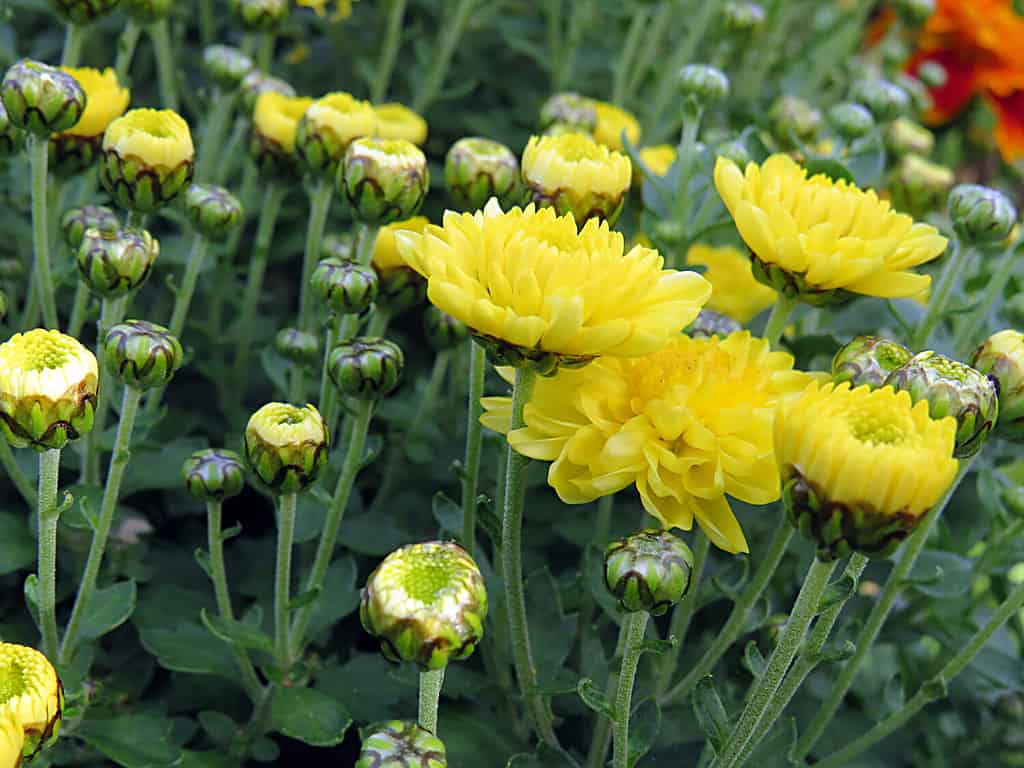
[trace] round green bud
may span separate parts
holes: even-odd
[[[99,231],[114,232],[120,229],[120,222],[115,212],[106,206],[94,205],[85,205],[80,207],[68,209],[61,218],[61,229],[66,243],[74,251],[78,250],[88,229],[95,229]]]
[[[338,190],[344,193],[350,204],[355,218],[364,223],[378,226],[410,218],[418,213],[429,189],[429,175],[425,156],[421,150],[409,141],[374,138],[359,138],[349,144],[337,177]]]
[[[447,768],[445,745],[437,737],[414,722],[395,720],[370,726],[364,736],[361,751],[354,768]]]
[[[553,95],[546,100],[540,109],[540,128],[545,129],[555,124],[570,126],[577,131],[590,133],[595,129],[597,122],[597,114],[593,100],[574,92],[561,92]]]
[[[274,347],[278,354],[294,363],[302,365],[312,365],[318,360],[320,350],[319,339],[315,334],[294,328],[284,328],[275,335]]]
[[[887,125],[884,133],[885,145],[888,151],[897,156],[912,154],[927,156],[932,151],[935,141],[934,135],[930,130],[906,117],[899,117]]]
[[[1005,241],[1010,234],[1017,221],[1017,210],[1009,198],[1000,191],[977,184],[962,184],[953,188],[948,199],[949,214],[958,233],[970,242],[977,244],[990,244]]]
[[[889,188],[893,204],[900,210],[908,213],[917,218],[923,218],[926,213],[939,209],[942,205],[955,181],[955,176],[952,170],[944,166],[933,163],[917,155],[909,154],[901,158],[891,177]]]
[[[897,342],[874,336],[861,335],[854,338],[838,350],[832,361],[832,376],[835,383],[850,382],[852,387],[868,386],[872,389],[881,387],[892,372],[909,361],[914,356],[910,350]]]
[[[0,96],[6,109],[9,120],[14,126],[38,136],[44,137],[70,129],[79,121],[85,109],[87,98],[85,92],[75,78],[59,69],[31,59],[21,59],[7,69],[0,85]]]
[[[935,0],[893,0],[892,5],[906,23],[913,25],[917,25],[922,23],[928,19],[935,11]]]
[[[243,490],[245,483],[245,469],[240,456],[235,452],[224,449],[205,449],[194,452],[182,464],[182,479],[188,491],[193,497],[202,501],[220,501],[237,496]]]
[[[269,403],[253,414],[248,423],[244,439],[246,460],[261,484],[275,494],[289,494],[301,492],[315,482],[326,463],[329,446],[328,431],[319,412],[312,404],[301,407],[283,403]]]
[[[712,66],[700,64],[691,64],[683,67],[679,73],[679,81],[681,89],[685,94],[692,95],[706,103],[713,103],[721,101],[728,96],[730,86],[728,78],[722,71]]]
[[[762,27],[765,17],[765,11],[760,4],[752,2],[727,2],[722,11],[722,14],[726,30],[733,33],[748,33]]]
[[[940,88],[945,85],[948,79],[948,74],[945,68],[937,61],[931,60],[922,63],[918,68],[916,73],[919,80],[928,88]]]
[[[378,290],[378,278],[375,269],[349,262],[343,262],[334,258],[320,260],[314,271],[310,283],[313,292],[326,303],[330,312],[341,315],[361,313],[369,308],[376,299]]]
[[[261,93],[270,91],[279,93],[290,98],[296,96],[295,88],[282,79],[271,76],[257,69],[252,69],[242,79],[239,87],[245,112],[250,117],[255,109],[256,101]]]
[[[243,211],[240,201],[228,190],[217,185],[198,183],[193,183],[186,190],[182,198],[185,211],[193,228],[205,238],[215,241],[223,241],[242,223]]]
[[[149,25],[165,19],[171,11],[173,0],[120,0],[122,9],[132,20],[141,25]]]
[[[22,131],[11,121],[4,104],[0,99],[0,158],[10,156],[20,152],[24,142],[24,137]]]
[[[775,101],[769,110],[769,117],[772,133],[781,144],[786,147],[792,147],[794,138],[802,142],[806,142],[815,138],[821,128],[822,122],[821,112],[802,99],[789,95],[784,95]]]
[[[76,256],[76,262],[82,279],[93,293],[103,298],[114,298],[123,296],[141,286],[148,277],[159,252],[159,243],[144,229],[105,229],[89,228],[84,231]]]
[[[896,77],[896,85],[904,89],[910,98],[912,110],[916,113],[925,113],[932,109],[934,103],[930,92],[925,84],[918,78],[904,72],[900,72]]]
[[[721,143],[716,149],[716,156],[729,159],[736,163],[740,168],[744,168],[751,161],[751,157],[747,148],[743,142],[736,140]]]
[[[147,321],[128,320],[111,328],[104,340],[103,351],[108,368],[119,376],[127,386],[142,391],[167,385],[182,363],[183,351],[179,340],[164,327]]]
[[[884,382],[898,391],[908,391],[914,403],[925,400],[929,403],[929,414],[933,420],[951,416],[957,420],[957,430],[953,456],[959,459],[971,457],[977,453],[996,424],[999,413],[998,393],[994,380],[967,365],[931,351],[925,351],[914,356],[907,363],[893,371]]]
[[[396,315],[423,302],[426,297],[427,289],[427,281],[411,268],[403,267],[395,267],[378,272],[378,303],[385,307],[392,315]]]
[[[905,89],[887,80],[876,78],[857,81],[851,89],[851,98],[867,107],[878,121],[883,122],[890,120],[907,111],[910,106],[910,97]]]
[[[860,104],[849,102],[844,102],[835,105],[828,110],[827,117],[829,122],[839,135],[848,140],[859,138],[869,133],[874,126],[874,119],[870,111]]]
[[[683,597],[689,585],[693,559],[692,551],[683,540],[669,531],[650,529],[610,543],[605,552],[605,584],[626,612],[644,611],[654,616],[662,615]]]
[[[66,179],[71,178],[92,167],[101,153],[102,135],[90,137],[85,137],[64,133],[51,135],[48,141],[48,169],[57,176]]]
[[[108,13],[118,5],[119,0],[50,0],[50,4],[60,18],[65,22],[81,26],[86,24]]]
[[[287,0],[231,0],[231,10],[246,31],[273,31],[278,29],[289,13],[289,5]]]
[[[1015,330],[1004,330],[991,335],[974,353],[971,360],[972,367],[995,380],[998,386],[999,417],[996,427],[998,436],[1016,442],[1024,442],[1024,334]]]
[[[433,349],[440,351],[452,348],[459,345],[468,338],[468,329],[464,323],[432,305],[428,305],[424,312],[423,319],[424,332],[428,342]]]
[[[253,70],[255,65],[252,59],[238,48],[220,44],[207,46],[203,51],[203,68],[206,75],[220,87],[227,90],[232,90],[240,86],[243,79]]]
[[[478,567],[470,555],[454,541],[433,541],[401,547],[389,554],[371,574],[361,594],[360,617],[365,630],[380,641],[382,651],[389,660],[414,662],[423,670],[443,669],[450,661],[468,658],[483,637],[488,601],[483,578]]]
[[[355,249],[355,239],[350,233],[332,233],[326,235],[322,240],[320,257],[323,259],[335,259],[341,262],[345,263],[354,261],[356,256]]]
[[[489,139],[477,137],[459,139],[448,151],[445,163],[445,181],[450,197],[459,210],[474,211],[482,208],[491,197],[496,197],[504,210],[518,202],[520,173],[518,159],[507,146]]]
[[[363,399],[376,399],[387,395],[396,388],[400,380],[404,364],[404,356],[400,348],[392,342],[381,338],[358,337],[350,341],[341,343],[332,349],[328,358],[328,373],[333,383],[343,395]]]
[[[732,333],[741,330],[741,324],[727,315],[705,308],[700,311],[696,319],[685,329],[685,333],[694,338],[709,338],[716,335],[723,338]]]

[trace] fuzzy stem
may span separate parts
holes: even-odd
[[[48,142],[46,137],[32,136],[29,146],[31,169],[31,188],[34,259],[33,269],[36,275],[44,322],[47,328],[59,329],[52,274],[50,266],[47,200],[47,182]]]
[[[419,678],[419,690],[418,723],[424,729],[436,735],[437,733],[439,701],[444,679],[445,668],[421,672]]]
[[[0,464],[17,490],[24,500],[31,508],[35,508],[37,504],[37,494],[30,481],[18,464],[11,448],[6,439],[0,439]]]
[[[125,23],[117,43],[117,54],[115,62],[115,72],[119,83],[124,84],[128,82],[127,77],[141,32],[141,27],[129,18]]]
[[[381,305],[376,305],[371,316],[366,329],[366,336],[371,338],[376,337],[383,337],[387,330],[391,317],[390,313]]]
[[[59,641],[56,617],[56,575],[58,511],[57,504],[60,449],[49,449],[39,454],[38,503],[37,507],[38,521],[38,607],[44,654],[49,658],[55,660]]]
[[[940,319],[945,306],[962,270],[964,265],[968,260],[970,253],[968,249],[963,248],[958,238],[953,238],[952,247],[946,258],[946,262],[943,266],[937,284],[929,302],[927,310],[913,336],[910,346],[915,351],[919,351],[925,347],[935,326]]]
[[[702,577],[710,549],[710,539],[698,530],[694,550],[694,557],[689,586],[686,593],[673,609],[668,636],[677,638],[678,644],[676,648],[667,652],[658,674],[658,682],[656,688],[657,695],[662,696],[674,677],[684,647],[687,634],[695,614],[701,586]]]
[[[798,298],[791,298],[780,292],[770,314],[763,335],[772,347],[777,347],[788,320],[799,303]]]
[[[124,316],[127,297],[102,299],[100,316],[97,326],[97,334],[96,357],[99,362],[101,381],[108,382],[100,387],[94,416],[93,429],[86,435],[83,457],[83,481],[87,484],[98,484],[100,480],[100,465],[101,451],[99,443],[106,426],[106,417],[114,391],[110,383],[117,382],[116,377],[109,371],[103,351],[103,343],[107,334],[111,328],[121,322]]]
[[[61,66],[70,67],[77,67],[80,61],[81,55],[81,51],[84,35],[84,27],[72,22],[66,23],[65,37],[61,61]]]
[[[148,26],[147,31],[153,44],[156,61],[161,103],[162,108],[178,111],[179,106],[176,77],[177,70],[169,32],[169,21],[165,18]]]
[[[614,703],[615,721],[613,733],[613,768],[629,768],[628,753],[629,726],[632,696],[638,664],[642,653],[641,648],[648,620],[648,613],[641,611],[628,614],[625,618],[626,632],[625,646]]]
[[[383,44],[380,49],[380,53],[375,74],[370,87],[371,101],[375,103],[383,100],[387,93],[391,79],[397,52],[401,38],[402,26],[406,4],[406,0],[390,0],[387,4],[387,17]]]
[[[320,256],[322,242],[333,194],[333,185],[330,179],[320,178],[316,182],[310,197],[310,207],[300,288],[300,302],[298,326],[303,329],[307,328],[311,311],[311,292],[308,284]]]
[[[210,98],[211,109],[204,123],[198,144],[198,154],[195,171],[196,181],[210,181],[220,163],[221,153],[224,152],[223,161],[227,162],[231,154],[230,149],[226,150],[225,138],[236,101],[236,93],[225,93],[215,87]],[[215,182],[220,183],[219,179]]]
[[[73,337],[78,338],[84,325],[91,295],[84,281],[78,280],[73,301],[71,313],[67,328],[67,334]]]
[[[288,637],[290,590],[291,586],[292,554],[297,503],[297,493],[280,495],[278,506],[278,528],[274,594],[275,656],[278,663],[282,668],[286,667],[288,660]]]
[[[475,548],[476,518],[480,464],[482,449],[482,427],[480,420],[483,410],[480,400],[483,394],[486,370],[486,355],[484,349],[473,340],[469,345],[469,387],[467,409],[467,426],[462,484],[463,529],[462,545],[472,557]]]

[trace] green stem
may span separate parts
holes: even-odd
[[[67,334],[75,338],[79,337],[85,322],[91,295],[84,281],[78,280],[76,285],[76,289],[70,317],[67,328]]]
[[[444,383],[453,350],[448,349],[437,352],[429,379],[418,404],[417,409],[409,425],[407,432],[407,440],[415,439],[423,423],[434,410],[439,394]]]
[[[639,51],[630,77],[626,87],[626,93],[636,93],[656,56],[661,49],[661,42],[666,32],[670,30],[672,17],[680,0],[662,0],[652,22],[647,29],[644,44]]]
[[[387,7],[387,17],[383,44],[380,49],[380,53],[374,77],[370,87],[371,101],[375,103],[381,101],[387,93],[391,79],[397,52],[401,38],[402,24],[407,0],[389,0]]]
[[[718,661],[735,642],[742,632],[750,611],[760,598],[775,572],[793,536],[793,528],[783,519],[777,528],[764,559],[751,580],[736,601],[725,624],[717,634],[711,645],[699,660],[676,686],[659,697],[659,703],[664,706],[688,694],[706,674],[710,672]]]
[[[777,300],[773,306],[764,331],[763,336],[769,342],[772,347],[777,347],[789,319],[799,302],[798,298],[790,297],[783,293],[779,293]]]
[[[274,32],[265,32],[260,36],[259,46],[257,54],[257,65],[259,69],[270,74],[273,60],[273,55],[276,41]]]
[[[320,257],[322,242],[333,194],[333,185],[330,179],[320,177],[316,182],[310,198],[310,207],[300,288],[300,304],[298,326],[304,329],[308,327],[312,307],[311,294],[308,283]]]
[[[454,52],[464,33],[471,15],[479,0],[459,0],[455,10],[446,20],[442,26],[438,41],[433,54],[431,68],[417,91],[411,107],[420,114],[435,100],[448,72]]]
[[[614,703],[615,721],[613,733],[613,768],[629,768],[628,751],[629,724],[631,713],[631,701],[638,664],[642,653],[641,648],[648,620],[648,614],[642,611],[628,614],[625,618],[626,630],[625,646]]]
[[[89,602],[94,592],[116,510],[122,478],[130,459],[130,443],[142,391],[125,386],[118,428],[98,517],[85,567],[70,619],[66,629],[59,657],[62,664],[70,663],[73,659],[81,623],[89,608]]]
[[[445,667],[440,669],[420,672],[419,684],[418,724],[424,729],[436,735],[437,733],[439,701],[444,679]]]
[[[297,493],[280,495],[278,506],[278,528],[274,594],[275,656],[278,663],[283,669],[288,665],[288,638],[290,590],[291,586],[292,554],[297,503]]]
[[[993,634],[1011,617],[1018,613],[1024,605],[1024,584],[1017,586],[1000,605],[986,624],[974,634],[966,646],[944,666],[935,677],[923,684],[916,694],[900,709],[879,722],[862,736],[817,763],[815,768],[839,768],[850,764],[853,758],[900,728],[929,703],[945,696],[948,684],[965,668],[984,647]]]
[[[124,84],[128,82],[127,77],[141,32],[141,27],[129,18],[125,23],[117,43],[117,54],[115,62],[115,71],[119,83]]]
[[[962,463],[956,477],[945,495],[924,517],[904,545],[900,558],[890,573],[884,588],[855,641],[856,650],[844,666],[838,678],[832,685],[828,699],[821,705],[812,721],[803,732],[791,753],[796,761],[804,760],[828,725],[860,670],[870,651],[899,594],[905,587],[907,578],[924,546],[935,523],[969,470],[974,458]]]
[[[589,20],[593,5],[592,0],[576,0],[572,5],[572,10],[569,20],[564,42],[559,52],[559,57],[554,82],[554,91],[562,91],[573,81],[578,49],[583,35],[583,31]]]
[[[160,97],[162,108],[178,111],[179,106],[176,77],[176,68],[170,36],[168,19],[164,18],[157,22],[148,26],[147,31],[153,44],[156,61]]]
[[[623,106],[627,92],[628,83],[632,80],[629,76],[633,70],[632,66],[637,55],[641,40],[645,39],[649,31],[647,24],[651,11],[644,7],[634,11],[630,25],[624,40],[614,73],[612,95],[612,103]]]
[[[81,51],[84,35],[84,27],[69,21],[66,25],[64,45],[62,53],[61,66],[68,67],[78,67],[81,56]]]
[[[330,433],[334,427],[336,402],[338,397],[338,391],[333,387],[329,374],[329,359],[332,349],[339,343],[341,326],[345,316],[332,316],[329,320],[327,326],[322,365],[320,386],[318,400],[318,406]]]
[[[184,330],[185,320],[191,305],[200,272],[207,252],[208,244],[204,237],[198,233],[193,236],[193,241],[184,276],[181,284],[176,291],[175,302],[168,328],[172,334],[180,339]]]
[[[522,532],[526,474],[530,459],[514,451],[509,444],[506,454],[506,474],[502,521],[502,557],[506,604],[515,667],[520,691],[524,699],[534,727],[544,742],[555,749],[559,747],[548,704],[537,690],[537,674],[531,650],[522,570]],[[536,377],[535,371],[528,367],[516,368],[510,431],[524,426],[524,407],[531,399]]]
[[[555,85],[560,78],[559,70],[561,60],[562,18],[562,0],[544,0],[546,41],[547,45],[547,56],[550,63],[551,87],[552,93],[557,89]]]
[[[57,531],[59,516],[57,504],[60,449],[49,449],[39,454],[38,503],[37,507],[38,523],[38,607],[44,654],[49,658],[55,660],[59,642],[56,615],[56,581]]]
[[[230,120],[236,101],[236,93],[224,93],[218,88],[214,88],[210,100],[212,107],[205,121],[199,138],[195,177],[196,181],[209,181],[214,180],[211,174],[215,173],[221,161],[229,163],[230,151],[225,141]],[[220,183],[219,177],[215,182]]]
[[[607,756],[612,740],[612,720],[604,714],[596,714],[592,736],[587,755],[586,768],[604,768],[607,764]],[[624,621],[620,625],[615,649],[612,659],[621,659],[624,655],[629,627],[628,622]],[[617,689],[618,679],[609,671],[605,687],[605,694],[608,700],[612,700]]]
[[[31,169],[32,211],[34,258],[34,269],[37,279],[37,290],[39,291],[44,321],[47,328],[59,329],[50,262],[48,228],[49,224],[47,206],[47,180],[48,142],[46,137],[32,136],[29,146]]]
[[[915,332],[911,341],[911,348],[916,351],[923,349],[927,344],[934,328],[941,317],[953,288],[956,283],[964,264],[968,261],[969,251],[961,246],[959,239],[953,238],[952,247],[946,257],[946,262],[943,266],[939,278],[925,314]]]
[[[484,349],[474,341],[469,342],[469,387],[467,409],[467,425],[462,486],[463,529],[462,543],[472,557],[475,547],[477,502],[479,494],[479,476],[482,448],[482,425],[480,421],[483,411],[480,401],[484,390],[486,367],[486,355]]]
[[[114,391],[114,384],[117,380],[106,365],[106,358],[103,352],[103,341],[111,328],[121,322],[124,316],[127,297],[102,299],[100,317],[97,324],[97,342],[95,356],[99,362],[101,381],[108,382],[99,388],[98,400],[94,415],[93,428],[87,435],[85,440],[86,444],[83,454],[84,467],[83,480],[86,484],[98,484],[100,480],[100,467],[101,449],[99,444],[106,426],[106,418]]]
[[[246,136],[248,128],[248,120],[240,114],[235,120],[230,134],[221,153],[221,157],[213,174],[212,179],[213,183],[224,185],[237,166],[239,160],[244,162],[246,158],[239,150]],[[245,205],[252,196],[252,189],[255,185],[257,173],[255,164],[251,160],[245,164],[239,198]],[[226,251],[233,254],[233,249],[229,247]]]
[[[24,500],[31,508],[35,508],[37,504],[37,495],[30,481],[17,462],[10,445],[6,439],[0,439],[0,464],[17,490]]]
[[[584,550],[581,563],[581,573],[588,574],[598,553],[602,553],[607,544],[615,498],[614,494],[608,494],[598,499],[597,514],[593,526],[589,545]],[[582,657],[585,647],[586,637],[592,627],[596,605],[590,590],[584,590],[581,596],[578,612],[577,629],[577,646]]]
[[[979,329],[987,318],[992,307],[997,298],[1002,295],[1003,291],[1017,264],[1021,249],[1008,247],[1002,255],[990,277],[980,302],[975,308],[962,322],[958,328],[954,340],[954,349],[964,360],[979,342],[974,338]]]
[[[785,674],[804,640],[808,626],[817,614],[823,593],[828,584],[829,578],[836,566],[835,562],[825,563],[815,558],[812,562],[781,637],[751,694],[737,724],[732,731],[723,755],[716,763],[716,768],[731,768],[736,765],[748,743],[753,736],[755,727],[766,710],[770,707]]]
[[[684,596],[674,608],[670,622],[668,636],[677,638],[678,644],[676,648],[666,653],[658,675],[656,694],[662,696],[672,681],[682,654],[689,628],[696,612],[701,586],[702,577],[710,549],[710,539],[698,530],[694,550],[694,558],[689,588]]]
[[[384,336],[387,330],[391,316],[389,312],[381,305],[377,305],[374,309],[366,329],[366,336],[371,338]]]
[[[766,15],[766,21],[755,45],[748,46],[741,69],[734,81],[738,83],[737,95],[742,103],[750,105],[753,101],[763,94],[762,83],[773,65],[777,60],[781,50],[785,50],[785,35],[792,33],[792,20],[807,11],[800,3],[790,3],[785,0],[774,0]]]
[[[199,0],[199,18],[200,40],[203,48],[213,43],[216,38],[216,18],[214,12],[214,4],[213,0]]]

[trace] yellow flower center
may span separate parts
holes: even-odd
[[[63,338],[37,330],[21,335],[10,341],[14,345],[12,361],[24,370],[40,371],[48,369],[57,369],[69,362],[74,349],[71,337]]]
[[[883,411],[863,408],[852,409],[847,418],[850,432],[852,436],[861,442],[873,445],[902,445],[909,441],[905,426],[890,420],[898,415],[887,410]]]
[[[24,397],[44,397],[55,401],[65,396],[68,391],[91,380],[90,388],[95,391],[98,374],[98,367],[94,356],[78,340],[54,330],[35,329],[22,334],[17,334],[0,346],[0,394],[15,400]]]

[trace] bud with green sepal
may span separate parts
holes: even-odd
[[[541,107],[539,124],[541,129],[546,129],[555,124],[565,125],[578,132],[590,134],[595,129],[597,122],[597,113],[592,100],[574,92],[560,92],[549,97]]]
[[[86,205],[67,210],[62,217],[60,226],[66,243],[73,251],[77,252],[83,240],[87,230],[94,229],[100,232],[115,232],[120,229],[120,222],[115,212],[106,206],[94,205]]]
[[[69,23],[81,26],[89,23],[113,10],[118,4],[120,0],[50,0],[50,4],[60,18]]]
[[[164,327],[147,321],[128,320],[111,328],[105,337],[103,351],[108,368],[122,379],[127,386],[140,391],[167,386],[182,363],[183,351],[179,340]]]
[[[241,223],[243,211],[240,201],[228,190],[223,187],[210,184],[194,183],[189,186],[182,197],[184,208],[190,222],[194,229],[205,238],[215,241],[224,241]]]
[[[881,387],[892,372],[908,362],[914,356],[910,350],[897,342],[874,336],[862,335],[854,338],[838,350],[832,361],[832,376],[835,383],[850,382],[852,387],[867,386],[873,389]]]
[[[784,95],[777,99],[770,108],[769,117],[772,134],[784,147],[788,148],[794,145],[794,140],[805,143],[814,140],[821,128],[823,120],[820,111],[799,97]]]
[[[360,138],[349,145],[338,173],[337,182],[339,189],[347,197],[355,217],[363,223],[378,226],[409,218],[419,212],[429,188],[429,175],[425,156],[420,149],[409,141],[374,138]]]
[[[981,245],[1001,243],[1007,239],[1017,221],[1018,212],[1010,199],[1000,191],[977,184],[962,184],[955,187],[950,193],[948,201],[949,213],[957,233],[969,243]]]
[[[906,117],[900,117],[887,124],[884,134],[886,149],[893,154],[900,156],[910,154],[928,156],[934,147],[935,141],[934,134],[927,128]]]
[[[144,229],[105,229],[89,228],[84,231],[76,256],[76,262],[82,279],[93,293],[104,298],[114,298],[123,296],[141,286],[148,277],[160,250],[159,243]]]
[[[496,197],[503,208],[507,208],[519,202],[519,163],[513,152],[504,145],[486,138],[469,137],[458,140],[448,151],[445,163],[445,181],[450,197],[458,209],[470,211],[481,209],[491,197]]]
[[[245,469],[240,456],[235,452],[225,449],[204,449],[192,453],[182,464],[182,479],[189,493],[198,500],[220,502],[236,496],[242,492],[245,484]]]
[[[350,144],[357,139],[372,136],[376,133],[376,114],[369,102],[357,100],[346,92],[336,92],[325,95],[311,104],[296,125],[295,140],[295,151],[305,168],[311,173],[336,179],[340,165]]]
[[[231,10],[245,30],[252,32],[271,32],[277,30],[288,17],[289,11],[289,4],[287,0],[231,0]]]
[[[752,2],[727,2],[722,11],[722,14],[726,30],[732,33],[744,34],[752,32],[761,27],[765,18],[765,10],[760,4]]]
[[[1015,442],[1024,442],[1024,334],[1015,330],[1008,329],[992,334],[974,353],[971,360],[972,367],[996,381],[998,386],[999,414],[996,431],[999,436]]]
[[[730,86],[728,77],[718,68],[702,64],[691,64],[683,67],[679,73],[679,84],[684,94],[691,95],[697,98],[702,104],[710,104],[720,102],[729,95]]]
[[[933,163],[917,155],[909,154],[902,157],[894,171],[889,186],[893,204],[900,210],[906,212],[919,219],[929,212],[939,209],[942,205],[955,181],[955,173],[945,166]]]
[[[423,671],[443,669],[450,661],[468,658],[482,639],[488,604],[486,589],[479,568],[467,552],[455,542],[434,541],[402,547],[388,555],[369,577],[361,595],[360,616],[364,629],[380,641],[382,651],[390,660],[415,662]]]
[[[172,8],[173,0],[120,0],[121,8],[127,16],[140,25],[147,26],[167,18]]]
[[[378,285],[378,277],[374,269],[349,262],[347,263],[334,258],[327,258],[319,262],[311,278],[311,286],[315,294],[325,302],[330,312],[339,315],[358,314],[368,309],[377,297]]]
[[[333,259],[342,263],[349,263],[354,261],[356,257],[355,246],[355,238],[349,233],[332,233],[325,235],[321,244],[321,256],[323,260]]]
[[[262,485],[273,493],[283,495],[298,493],[315,482],[326,463],[329,441],[327,430],[318,410],[312,404],[301,407],[283,403],[269,403],[252,415],[246,428],[244,441],[246,461]]]
[[[77,123],[85,110],[87,96],[79,83],[70,75],[59,69],[31,59],[21,59],[7,69],[0,85],[0,96],[6,109],[8,118],[14,126],[40,137],[67,130]]]
[[[284,328],[276,334],[274,344],[275,350],[283,357],[299,365],[313,365],[319,358],[320,350],[319,339],[315,334],[294,328]]]
[[[11,721],[20,734],[21,751],[9,765],[15,768],[19,765],[28,765],[41,752],[54,744],[58,737],[64,706],[64,693],[62,684],[53,665],[44,654],[34,648],[0,641],[0,718]],[[6,734],[0,733],[0,740]]]
[[[275,92],[290,98],[296,97],[296,92],[293,86],[282,79],[271,76],[258,69],[253,69],[241,79],[240,91],[244,108],[246,114],[252,115],[259,95],[265,92]]]
[[[701,310],[696,319],[685,329],[685,333],[694,338],[709,338],[715,335],[723,338],[734,332],[741,330],[742,325],[732,318],[724,314],[706,308]]]
[[[254,69],[254,61],[242,51],[235,47],[217,44],[208,46],[203,51],[203,69],[207,76],[220,87],[226,90],[233,90],[239,86],[244,78]]]
[[[11,121],[4,104],[0,99],[0,158],[6,157],[16,154],[21,151],[24,141],[23,132]]]
[[[330,351],[327,362],[329,375],[333,383],[343,395],[363,399],[375,399],[386,396],[398,386],[404,365],[404,356],[400,347],[387,339],[360,337],[336,346]]]
[[[862,105],[854,102],[844,102],[835,105],[828,110],[827,117],[829,123],[841,137],[847,140],[859,138],[869,133],[874,126],[874,119],[870,111]]]
[[[424,332],[428,342],[433,349],[441,351],[458,346],[468,338],[468,329],[464,323],[432,305],[428,305],[424,312],[423,321]]]
[[[691,550],[681,538],[666,530],[649,529],[610,543],[605,551],[605,579],[607,588],[618,600],[624,610],[631,613],[643,611],[655,616],[660,616],[681,599],[689,587],[693,558]]]
[[[998,393],[994,380],[968,365],[951,359],[932,351],[925,351],[916,355],[886,378],[885,383],[898,391],[908,391],[914,403],[925,399],[929,404],[929,414],[933,420],[951,416],[958,421],[954,454],[954,458],[969,458],[979,451],[996,423],[999,413]]]
[[[447,763],[445,746],[436,736],[412,721],[393,720],[369,726],[363,733],[362,749],[354,768],[447,768]]]
[[[851,98],[867,107],[872,113],[877,121],[884,122],[894,119],[909,109],[911,98],[905,89],[888,80],[873,78],[857,81],[851,89]]]

